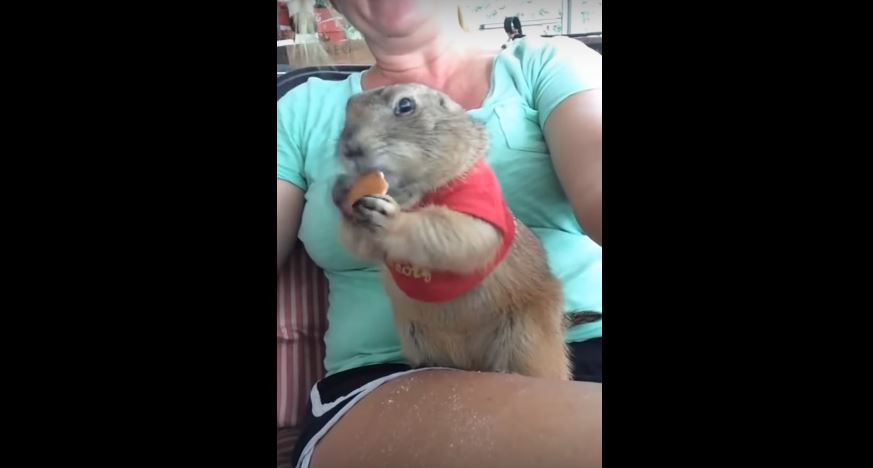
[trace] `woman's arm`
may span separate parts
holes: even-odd
[[[573,208],[579,223],[592,240],[602,245],[602,93],[600,89],[593,89],[570,96],[557,106],[549,116],[544,129],[544,134],[558,178]]]
[[[277,179],[277,273],[288,257],[295,244],[301,217],[304,197],[301,189],[294,185],[286,181]]]

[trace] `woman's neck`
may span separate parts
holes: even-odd
[[[467,59],[468,53],[456,43],[444,41],[435,41],[433,43],[410,52],[395,51],[385,48],[380,48],[377,44],[369,45],[376,63],[365,75],[364,88],[372,88],[391,84],[415,82],[427,85],[437,89],[444,89],[452,77]]]
[[[404,53],[388,53],[377,46],[370,46],[376,61],[375,65],[363,75],[361,84],[364,90],[400,83],[419,83],[444,92],[466,109],[474,109],[482,106],[490,88],[493,58],[493,54],[484,53],[459,41],[445,41],[418,48],[414,52]]]

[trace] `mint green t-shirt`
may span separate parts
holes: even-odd
[[[486,125],[491,139],[487,159],[497,175],[510,208],[543,242],[552,272],[563,282],[566,311],[602,311],[602,250],[581,229],[554,171],[542,131],[551,111],[567,97],[582,91],[601,87],[601,56],[580,42],[564,38],[547,39],[527,38],[515,41],[495,58],[490,91],[480,108],[468,112]],[[342,81],[310,80],[287,93],[277,104],[277,177],[300,187],[306,194],[299,236],[311,258],[323,268],[329,282],[329,302],[325,365],[328,375],[356,367],[380,363],[404,362],[388,298],[383,287],[379,266],[354,258],[339,241],[339,214],[331,199],[331,186],[340,169],[336,148],[343,125],[347,99],[362,91],[360,72]],[[602,336],[602,322],[580,325],[568,331],[567,342],[582,341]]]

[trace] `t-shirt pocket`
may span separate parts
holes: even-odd
[[[501,130],[504,135],[507,146],[511,149],[515,150],[547,154],[548,150],[542,130],[538,122],[538,111],[528,107],[520,102],[499,104],[495,109]]]

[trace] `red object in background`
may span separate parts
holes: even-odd
[[[281,26],[285,26],[290,27],[291,23],[290,22],[290,16],[287,5],[283,2],[277,2],[278,10],[278,24]]]
[[[329,42],[339,42],[347,39],[344,31],[340,26],[337,19],[332,17],[331,11],[327,8],[315,8],[314,14],[317,22],[317,27],[316,32],[325,40]]]

